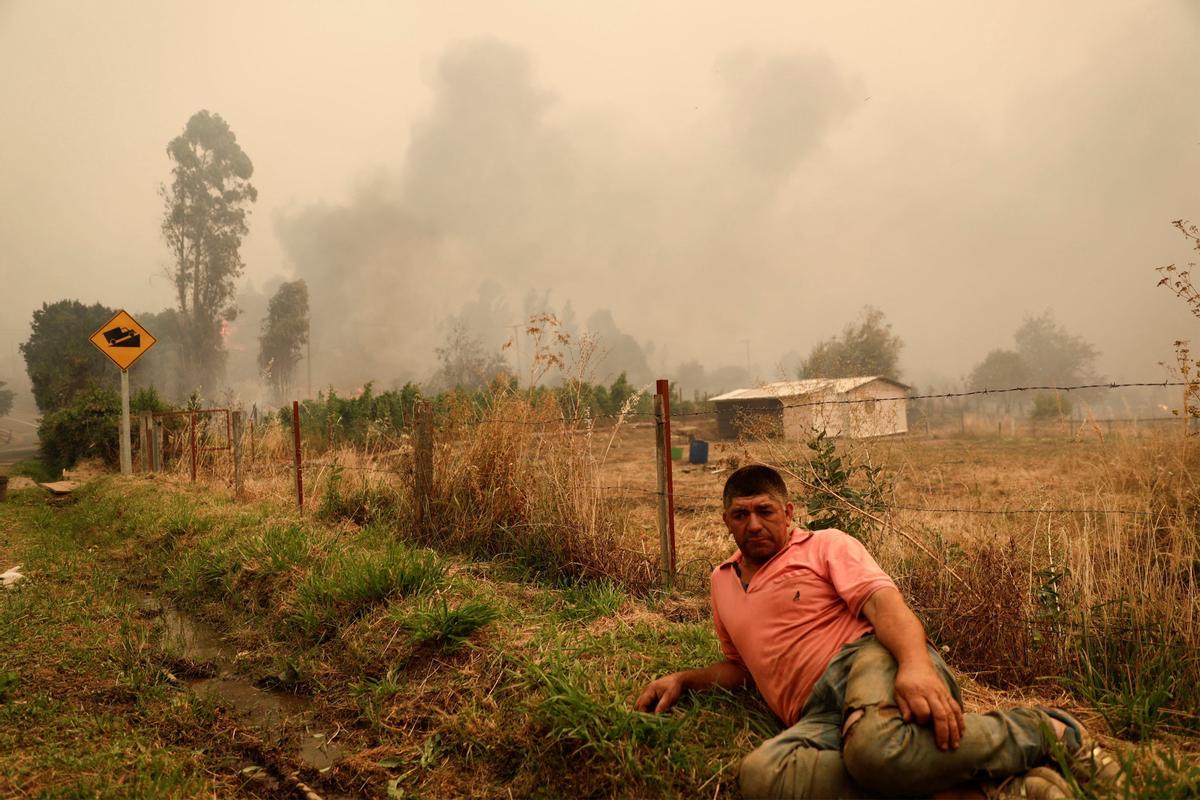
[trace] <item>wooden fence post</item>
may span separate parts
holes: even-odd
[[[414,500],[417,509],[418,529],[422,534],[428,534],[432,521],[430,517],[430,505],[433,483],[433,463],[432,406],[428,400],[419,400],[415,408],[415,429],[416,434],[414,458]]]
[[[675,530],[674,519],[669,396],[669,381],[660,378],[656,383],[655,403],[658,494],[658,513],[661,561],[664,571],[665,585],[670,590],[675,576]]]
[[[232,442],[234,495],[239,501],[242,497],[242,463],[243,412],[235,409],[232,413]]]
[[[151,422],[150,416],[151,412],[146,411],[141,413],[139,417],[139,452],[140,472],[147,473],[150,469],[149,441],[150,435],[149,430]]]
[[[303,488],[301,442],[299,411],[298,401],[293,401],[293,423],[294,455],[297,503],[299,512],[303,514]]]
[[[164,467],[163,451],[165,444],[165,433],[163,421],[159,419],[154,419],[152,423],[151,438],[151,449],[152,469],[156,472],[164,472]]]

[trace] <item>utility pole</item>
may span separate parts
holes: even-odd
[[[311,357],[311,323],[309,323],[309,329],[306,338],[306,358],[307,380],[307,388],[306,399],[312,399],[312,380]]]

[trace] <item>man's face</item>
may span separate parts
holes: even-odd
[[[723,519],[745,560],[758,565],[765,563],[784,547],[787,542],[793,519],[794,507],[791,502],[782,503],[780,499],[767,494],[733,498],[730,506],[723,514]]]

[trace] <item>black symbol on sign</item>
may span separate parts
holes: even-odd
[[[140,334],[134,330],[117,326],[102,333],[110,347],[131,347],[135,348],[140,347]]]

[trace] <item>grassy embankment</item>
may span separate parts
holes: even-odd
[[[408,796],[517,796],[688,795],[731,790],[738,756],[774,727],[762,705],[749,693],[709,695],[690,704],[689,713],[659,718],[629,712],[630,699],[645,681],[682,664],[704,664],[718,655],[707,621],[675,602],[645,603],[604,582],[558,589],[524,580],[521,569],[437,554],[397,540],[395,531],[372,525],[357,531],[296,518],[271,505],[245,506],[153,481],[101,479],[67,503],[49,503],[40,490],[21,491],[0,508],[3,558],[23,565],[28,580],[0,596],[0,628],[9,646],[0,658],[0,795],[189,796],[272,793],[242,770],[258,764],[283,777],[299,765],[282,732],[246,729],[235,710],[183,691],[175,677],[201,672],[161,642],[162,619],[143,612],[146,592],[165,597],[225,630],[239,652],[240,674],[314,699],[312,727],[339,731],[341,745],[354,753],[323,775],[301,768],[301,777],[318,791]]]

